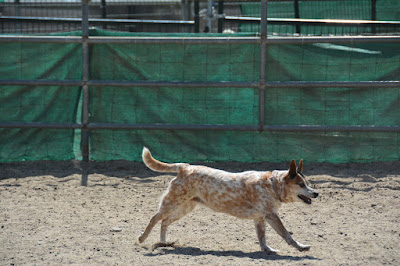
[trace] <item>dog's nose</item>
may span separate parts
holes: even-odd
[[[318,197],[319,193],[318,192],[314,192],[314,198]]]

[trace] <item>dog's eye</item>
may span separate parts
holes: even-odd
[[[301,183],[298,185],[302,188],[306,187],[305,186],[305,183]]]

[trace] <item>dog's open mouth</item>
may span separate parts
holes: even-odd
[[[297,196],[307,204],[311,204],[312,202],[313,201],[309,198],[303,195],[299,195]]]

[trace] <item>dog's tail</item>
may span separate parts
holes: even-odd
[[[154,171],[158,172],[169,173],[178,173],[182,168],[183,167],[188,165],[189,164],[180,163],[176,163],[170,164],[159,161],[153,158],[149,150],[145,147],[143,148],[142,157],[143,161],[147,167]]]

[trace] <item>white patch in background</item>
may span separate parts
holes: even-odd
[[[339,45],[327,43],[317,43],[312,45],[314,45],[314,46],[325,49],[329,49],[333,50],[344,51],[360,53],[367,54],[382,54],[382,52],[380,51],[373,51],[365,49],[359,48],[348,47],[343,45]]]

